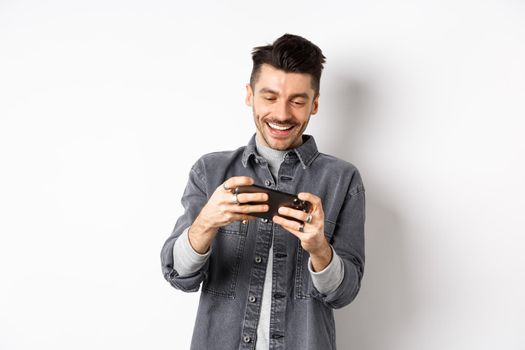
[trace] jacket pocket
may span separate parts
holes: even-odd
[[[313,285],[308,266],[309,255],[302,247],[300,241],[297,242],[298,245],[296,257],[295,276],[294,281],[295,299],[309,299],[311,296],[313,288]],[[335,223],[329,220],[325,220],[325,236],[330,244],[334,231],[335,227]]]
[[[207,277],[205,279],[203,285],[203,291],[215,295],[234,299],[238,276],[245,243],[248,224],[244,224],[239,221],[220,228],[212,244]]]

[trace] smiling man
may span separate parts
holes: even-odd
[[[365,204],[364,187],[358,170],[350,163],[319,152],[313,137],[304,134],[311,116],[318,112],[320,80],[325,58],[318,46],[299,36],[286,34],[270,45],[255,48],[252,53],[253,67],[245,101],[252,109],[256,131],[247,145],[233,151],[215,152],[203,156],[192,167],[182,201],[185,210],[162,249],[161,260],[164,277],[175,288],[189,292],[202,290],[191,346],[195,350],[256,349],[327,350],[336,348],[333,309],[348,305],[357,296],[364,269],[364,234]],[[254,184],[293,194],[312,205],[307,212],[282,206],[272,220],[258,218],[254,216],[269,210],[267,193],[235,193],[234,188]]]
[[[269,147],[273,149],[283,151],[297,147],[302,144],[302,135],[308,124],[311,115],[317,113],[319,95],[312,85],[312,77],[303,73],[286,72],[267,63],[262,63],[254,74],[251,84],[247,85],[246,105],[252,106],[257,132],[257,141],[262,143],[265,147]]]

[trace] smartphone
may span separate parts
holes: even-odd
[[[274,215],[279,215],[278,212],[279,207],[288,207],[306,212],[309,212],[311,208],[311,202],[300,200],[296,195],[271,189],[256,185],[252,185],[248,186],[240,186],[236,188],[234,193],[238,194],[243,193],[267,193],[269,198],[268,202],[246,203],[247,204],[269,204],[269,211],[265,212],[248,213],[250,215],[270,220],[272,219]],[[290,219],[297,221],[297,219],[286,217]]]

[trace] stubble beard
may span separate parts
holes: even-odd
[[[266,136],[265,132],[267,125],[266,125],[268,121],[272,122],[272,119],[266,119],[262,118],[254,112],[254,115],[256,126],[259,132],[260,137],[261,137],[267,146],[273,149],[283,151],[295,148],[302,144],[302,136],[305,130],[308,123],[302,124],[296,122],[292,119],[290,124],[294,124],[294,128],[300,128],[298,133],[295,133],[294,137],[290,141],[284,145],[280,146],[276,145],[272,145],[271,141]],[[277,124],[286,124],[282,122],[274,122]]]

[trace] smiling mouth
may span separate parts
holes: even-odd
[[[276,124],[269,122],[267,122],[267,125],[272,129],[278,131],[287,131],[293,128],[295,126],[293,125],[282,125]]]

